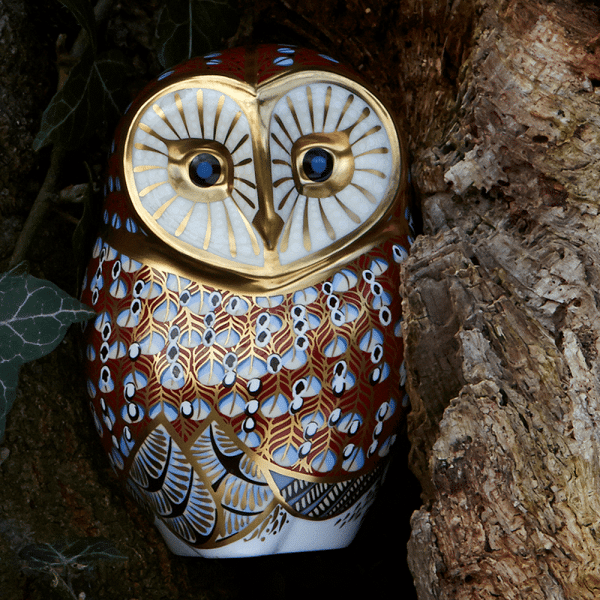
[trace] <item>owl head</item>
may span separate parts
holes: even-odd
[[[128,110],[115,142],[124,149],[118,158],[116,185],[122,188],[131,217],[147,235],[134,243],[153,256],[173,255],[192,272],[198,270],[213,283],[251,292],[270,292],[318,280],[391,235],[408,233],[404,216],[406,165],[397,126],[390,114],[371,90],[332,58],[306,50],[278,45],[211,54],[164,73],[148,87]]]

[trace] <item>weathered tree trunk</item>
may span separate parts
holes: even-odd
[[[473,12],[473,46],[460,67],[457,106],[432,116],[435,139],[417,149],[412,176],[422,194],[424,233],[414,244],[403,278],[408,381],[413,411],[409,419],[411,466],[423,485],[424,507],[413,515],[409,559],[420,600],[478,598],[528,599],[590,599],[600,597],[600,500],[600,392],[598,360],[600,345],[600,229],[598,195],[600,148],[600,31],[598,8],[568,0],[488,0]],[[446,49],[456,43],[455,33],[446,25]]]

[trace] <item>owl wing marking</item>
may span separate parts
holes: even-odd
[[[198,477],[178,446],[161,425],[151,432],[137,452],[131,468],[129,484],[144,503],[151,505],[169,528],[190,543],[195,543],[210,536],[216,523],[216,506],[212,497],[206,486]]]
[[[291,370],[295,370],[300,368],[307,363],[307,356],[305,352],[299,349],[294,346],[282,356],[282,363],[284,367]]]
[[[337,357],[343,355],[346,351],[348,347],[348,343],[346,339],[340,336],[335,336],[334,340],[328,344],[325,348],[324,353],[326,357],[331,358]]]
[[[330,450],[326,450],[317,455],[311,462],[311,467],[318,472],[323,473],[329,472],[333,469],[337,462],[337,457],[335,453]]]
[[[332,290],[335,292],[340,293],[348,291],[356,285],[358,278],[354,272],[348,269],[343,269],[333,275],[332,284]]]
[[[355,472],[359,470],[364,466],[365,460],[365,454],[363,449],[357,446],[353,446],[352,450],[349,452],[349,456],[343,461],[342,466],[343,469],[349,472]]]
[[[258,358],[252,356],[239,363],[237,371],[239,376],[247,380],[263,377],[267,372],[267,366],[265,362]]]

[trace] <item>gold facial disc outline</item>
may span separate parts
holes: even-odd
[[[121,244],[123,250],[154,264],[173,268],[173,259],[181,261],[178,270],[183,274],[201,273],[208,282],[222,285],[225,281],[228,288],[250,294],[260,294],[298,288],[326,278],[329,273],[392,235],[408,234],[408,226],[405,222],[393,223],[389,218],[405,203],[407,172],[405,153],[398,126],[383,104],[368,88],[334,72],[319,70],[305,70],[292,73],[284,72],[255,87],[223,75],[184,75],[176,77],[145,100],[130,119],[125,136],[124,150],[121,165],[130,202],[135,213],[150,234],[144,247],[140,248],[139,239]],[[258,217],[268,215],[266,224],[255,218],[254,227],[263,236],[264,266],[250,265],[213,254],[181,240],[165,231],[142,204],[135,182],[132,161],[135,134],[144,115],[158,100],[166,95],[190,88],[209,89],[224,94],[236,102],[248,120],[252,138],[252,155],[255,167],[258,198],[260,204]],[[376,210],[356,229],[322,249],[287,265],[280,265],[277,251],[277,243],[270,245],[260,230],[262,225],[268,233],[269,226],[277,217],[273,205],[271,166],[269,148],[269,125],[272,112],[279,98],[295,88],[319,83],[337,85],[356,95],[368,104],[381,122],[387,134],[391,149],[391,161],[399,167],[391,170],[386,193]],[[198,147],[208,147],[213,140],[198,140]],[[281,225],[273,230],[275,236],[281,235]]]

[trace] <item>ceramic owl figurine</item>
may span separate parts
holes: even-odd
[[[350,544],[383,479],[398,424],[406,410],[399,274],[411,233],[406,211],[407,166],[398,130],[388,110],[354,74],[329,57],[295,47],[261,46],[206,55],[161,74],[129,107],[117,130],[110,157],[102,223],[84,283],[83,300],[98,312],[85,331],[88,394],[95,423],[112,466],[131,494],[153,514],[157,526],[173,553],[189,556],[234,557],[337,548]]]

